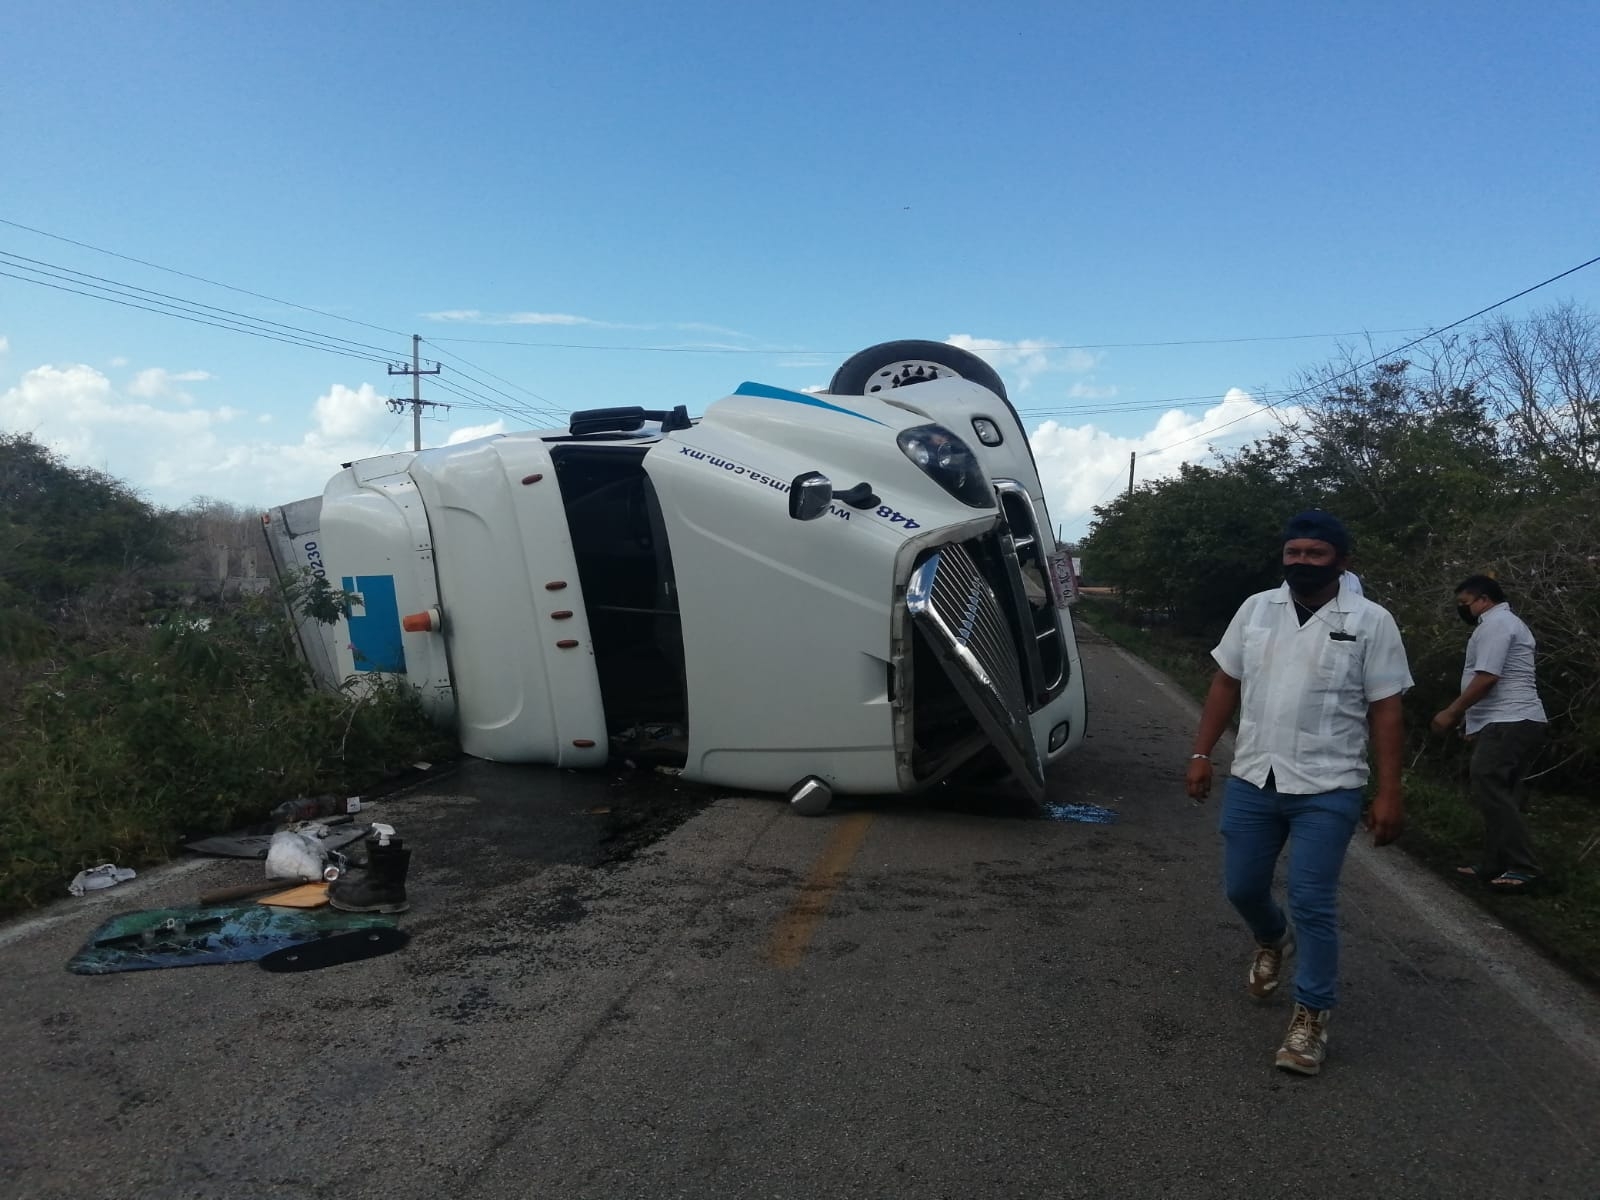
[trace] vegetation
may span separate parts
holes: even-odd
[[[1245,596],[1281,582],[1278,536],[1287,515],[1316,506],[1339,514],[1355,537],[1353,562],[1368,594],[1397,616],[1417,685],[1407,696],[1412,848],[1438,863],[1473,862],[1481,832],[1464,790],[1465,745],[1428,734],[1429,718],[1457,695],[1466,631],[1454,613],[1453,586],[1471,573],[1494,575],[1539,641],[1539,686],[1551,720],[1549,742],[1535,769],[1531,823],[1548,856],[1545,899],[1492,901],[1502,919],[1539,934],[1548,945],[1600,976],[1600,810],[1587,785],[1600,756],[1600,554],[1592,516],[1600,505],[1600,321],[1584,310],[1564,304],[1521,321],[1497,320],[1409,360],[1369,363],[1352,355],[1307,373],[1297,386],[1299,409],[1283,415],[1282,429],[1209,467],[1188,466],[1175,478],[1149,483],[1100,507],[1081,549],[1086,576],[1117,587],[1117,612],[1089,606],[1087,620],[1120,641],[1135,630],[1162,655],[1191,665],[1179,678],[1191,682],[1209,673],[1203,658]]]
[[[223,506],[203,503],[178,513],[157,512],[116,480],[66,465],[26,437],[0,437],[0,915],[59,896],[78,869],[106,861],[136,867],[163,860],[186,838],[262,821],[277,802],[300,794],[364,790],[412,760],[445,750],[408,690],[392,686],[318,692],[296,656],[284,597],[274,593],[230,597],[224,588],[196,586],[189,562],[215,557],[219,531],[240,521]],[[332,598],[297,584],[291,599],[316,606],[324,620],[338,612]]]

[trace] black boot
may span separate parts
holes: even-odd
[[[328,894],[330,906],[348,912],[398,913],[410,908],[404,886],[412,850],[403,846],[402,840],[395,836],[385,846],[374,840],[367,843],[367,865],[364,871],[340,877],[331,884]]]

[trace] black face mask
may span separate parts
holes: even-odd
[[[1283,569],[1285,579],[1292,591],[1301,595],[1312,595],[1336,581],[1342,572],[1342,568],[1336,564],[1317,564],[1300,562],[1285,565]]]
[[[1469,605],[1457,604],[1456,609],[1459,617],[1466,623],[1470,625],[1476,625],[1477,621],[1477,617],[1473,614]]]

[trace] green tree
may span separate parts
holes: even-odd
[[[1150,482],[1098,509],[1083,547],[1087,573],[1122,587],[1126,604],[1137,609],[1160,611],[1183,630],[1210,633],[1220,629],[1245,597],[1278,581],[1277,535],[1286,516],[1298,507],[1298,475],[1288,439],[1278,434],[1255,444],[1215,468],[1185,464],[1176,477]]]
[[[158,513],[125,484],[97,471],[71,467],[26,434],[0,434],[0,604],[37,613],[61,604],[68,596],[150,564],[170,560],[175,550],[170,534]]]

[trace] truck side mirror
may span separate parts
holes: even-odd
[[[833,497],[831,483],[827,476],[815,471],[801,474],[792,481],[788,503],[789,514],[792,519],[804,521],[814,520],[825,514]]]

